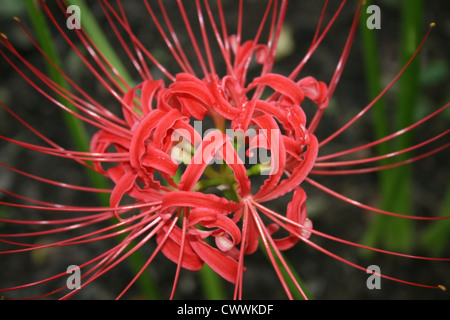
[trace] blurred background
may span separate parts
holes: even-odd
[[[403,66],[406,46],[413,52],[424,36],[431,22],[437,23],[412,67],[413,72],[405,75],[385,96],[375,111],[370,112],[320,151],[321,156],[373,141],[384,127],[390,133],[395,132],[402,123],[411,124],[448,102],[450,89],[449,76],[450,4],[447,0],[424,1],[379,1],[366,2],[350,56],[338,86],[317,132],[320,142],[345,124],[372,100],[377,93],[388,84]],[[363,242],[384,249],[428,256],[450,257],[449,237],[450,227],[445,221],[434,223],[391,218],[386,219],[341,201],[305,183],[309,216],[318,231],[355,242]],[[387,181],[386,175],[310,176],[315,180],[336,191],[363,203],[402,213],[424,216],[450,215],[448,209],[449,151],[445,151],[417,162],[400,172],[385,171],[398,182]],[[304,244],[300,243],[285,254],[302,280],[308,293],[315,299],[450,299],[449,292],[413,287],[383,279],[380,290],[369,290],[366,285],[367,274],[340,262]],[[60,110],[28,85],[23,79],[4,59],[0,59],[0,100],[45,135],[67,148],[76,148]],[[31,282],[62,272],[70,265],[82,263],[113,246],[115,239],[74,247],[59,247],[27,253],[0,255],[0,288]],[[417,260],[380,254],[369,254],[356,248],[338,244],[313,235],[311,240],[344,258],[364,266],[378,264],[382,273],[408,281],[450,286],[449,263]],[[304,56],[313,38],[322,9],[322,0],[290,1],[274,73],[288,75]],[[0,162],[43,177],[83,185],[90,183],[82,168],[75,163],[24,149],[3,140],[0,144]],[[356,7],[352,0],[348,2],[330,31],[303,70],[300,77],[311,76],[328,83],[332,76],[348,35]],[[94,206],[100,204],[96,195],[54,187],[25,178],[5,168],[0,168],[0,188],[49,202]],[[12,17],[17,16],[32,33],[33,25],[28,12],[26,1],[0,0],[0,30],[28,61],[42,70],[46,68],[41,56]],[[50,29],[64,70],[98,101],[119,115],[120,106],[83,64],[55,29]],[[246,258],[244,299],[284,299],[285,295],[271,265],[261,252]],[[137,37],[162,64],[175,72],[171,57],[141,1],[123,1],[123,5]],[[135,275],[129,265],[123,263],[74,296],[83,299],[113,299]],[[156,298],[168,298],[176,266],[160,255],[148,270],[160,292]],[[447,110],[417,129],[406,141],[410,147],[449,128],[450,114]],[[42,143],[2,108],[0,112],[0,135],[32,143]],[[207,295],[197,274],[183,270],[175,297],[182,299],[204,299]],[[243,37],[249,40],[254,35],[264,11],[266,1],[248,0],[244,4]],[[132,66],[114,35],[99,5],[92,0],[90,9],[126,68],[132,71]],[[180,40],[190,58],[193,54],[175,1],[164,1]],[[370,4],[376,4],[381,10],[381,29],[367,31],[364,20],[370,17],[364,10]],[[36,218],[40,213],[1,205],[0,216],[5,219]],[[230,35],[237,24],[237,4],[233,1],[222,1]],[[1,294],[8,298],[21,298],[51,290],[52,284],[26,290]],[[0,233],[18,233],[31,229],[0,222]],[[128,299],[147,298],[135,285],[124,297]],[[290,197],[284,197],[269,206],[282,213]],[[331,2],[325,16],[324,26],[338,7],[337,1]],[[39,239],[29,238],[35,244],[57,241],[55,236],[47,235]],[[375,155],[381,150],[375,148],[356,155],[363,158]],[[234,287],[223,282],[224,289],[231,298]],[[195,15],[195,6],[185,5],[188,16]],[[306,103],[304,107],[308,115],[314,114],[314,106]],[[3,192],[0,201],[18,202]],[[154,245],[150,244],[142,250],[147,257]],[[48,3],[54,13],[61,13],[55,3]],[[386,145],[388,152],[394,151],[398,145]],[[59,16],[58,20],[64,27],[66,18]],[[95,134],[95,128],[87,127],[88,134]],[[11,246],[0,244],[0,249],[5,250]],[[223,64],[216,63],[218,70],[223,70]],[[408,23],[408,14],[416,24]],[[136,73],[130,72],[131,77],[137,80]],[[417,9],[404,8],[406,3]],[[258,72],[250,69],[250,76]],[[64,278],[57,285],[64,285]]]

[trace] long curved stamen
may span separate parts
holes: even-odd
[[[219,46],[223,58],[227,68],[227,73],[235,77],[234,69],[231,64],[230,46],[229,45],[225,22],[224,20],[223,9],[220,1],[217,2],[218,6],[219,16],[220,14],[221,23],[223,31],[223,40],[221,37],[215,21],[208,1],[204,0],[204,3],[208,17],[214,32],[215,38]]]
[[[316,162],[314,165],[315,168],[320,167],[331,167],[352,165],[363,164],[377,161],[394,157],[417,149],[427,145],[445,136],[450,133],[450,129],[449,129],[427,140],[407,148],[397,151],[382,155],[363,159],[343,161],[325,162]],[[442,147],[449,146],[447,144]]]
[[[56,20],[43,0],[40,0],[41,5],[47,15],[52,23],[61,35],[74,51],[83,62],[89,70],[96,78],[115,98],[119,100],[121,99],[121,94],[115,90],[107,83],[105,79],[94,67],[86,58],[75,45],[64,31]],[[103,63],[98,66],[103,69],[107,79],[109,76],[109,72],[105,71]],[[120,85],[115,86],[120,88]]]
[[[305,300],[307,299],[307,297],[300,285],[295,278],[290,269],[287,265],[285,260],[282,256],[276,245],[273,242],[273,240],[268,233],[261,219],[253,207],[254,206],[249,206],[250,212],[252,213],[254,221],[257,227],[267,253],[278,276],[281,282],[286,293],[290,299],[293,299],[292,293],[291,293],[286,281],[282,275],[279,267],[273,255],[272,250],[273,249],[288,275],[293,282],[295,286]]]
[[[254,201],[253,204],[256,207],[268,217],[278,225],[282,227],[286,230],[298,237],[302,237],[301,233],[291,227],[301,228],[301,229],[324,238],[352,246],[372,251],[401,257],[421,260],[440,261],[450,261],[450,258],[441,258],[420,256],[390,251],[364,245],[337,237],[321,232],[315,229],[291,220],[280,214]],[[284,224],[280,222],[280,221],[286,222]]]
[[[322,252],[331,257],[335,258],[335,259],[351,266],[355,268],[366,272],[367,269],[359,265],[339,256],[335,254],[330,251],[325,249],[311,241],[302,237],[300,239],[312,247]],[[410,285],[427,288],[438,289],[443,290],[444,287],[441,285],[429,285],[418,283],[412,282],[397,278],[378,273],[375,272],[374,274],[383,278],[394,281]]]
[[[244,262],[245,252],[247,248],[248,238],[248,226],[250,217],[249,216],[249,204],[246,203],[243,208],[242,227],[242,235],[241,246],[239,252],[239,256],[238,263],[239,261],[238,270],[236,276],[235,287],[233,299],[237,299],[242,300],[243,277],[244,267]]]
[[[300,73],[302,69],[310,58],[331,28],[334,23],[341,12],[347,0],[343,0],[336,11],[331,19],[320,35],[321,36],[317,36],[317,29],[316,34],[313,39],[313,42],[310,47],[308,51],[298,65],[294,69],[288,77],[293,80],[297,78]],[[321,16],[320,21],[322,21],[323,15],[323,11]]]
[[[348,128],[359,119],[372,108],[381,97],[385,95],[388,90],[395,84],[398,79],[403,73],[415,58],[424,44],[430,33],[432,28],[434,27],[434,24],[431,24],[427,32],[419,45],[416,50],[407,62],[397,74],[385,88],[380,92],[378,96],[365,107],[354,117],[343,126],[335,132],[328,137],[324,139],[320,142],[319,147],[322,147],[334,139]]]
[[[171,292],[170,299],[173,299],[175,294],[175,290],[178,283],[179,277],[184,256],[184,250],[180,250],[178,264],[177,262],[177,266],[173,283],[172,291]],[[184,249],[186,241],[187,225],[187,220],[186,215],[190,213],[187,212],[186,214],[183,214],[182,221],[182,234],[180,246]],[[171,231],[169,231],[163,240],[163,242],[165,242],[169,235]]]
[[[150,79],[152,78],[151,73],[147,64],[144,59],[143,53],[139,47],[135,42],[136,42],[135,38],[133,38],[132,40],[131,38],[133,48],[136,53],[137,56],[139,61],[139,64],[144,72],[145,72],[145,77],[142,79]],[[117,3],[122,17],[124,22],[127,27],[127,29],[131,30],[131,27],[129,21],[122,5],[122,1],[118,0]]]
[[[119,15],[114,8],[113,9],[108,1],[104,0],[100,0],[110,11],[114,17],[124,29],[128,34],[133,44],[137,46],[148,59],[170,80],[175,81],[175,77],[149,52],[132,31]]]
[[[337,64],[336,69],[329,84],[328,89],[328,97],[331,98],[338,83],[342,74],[343,70],[352,46],[359,20],[360,13],[361,7],[361,1],[358,1],[358,4],[351,28],[344,47],[343,51]],[[314,133],[324,113],[325,109],[323,108],[319,108],[313,118],[308,128],[309,133]]]
[[[125,240],[121,243],[117,245],[103,253],[88,261],[84,263],[79,265],[80,270],[81,269],[95,262],[111,255],[111,253],[116,253],[119,249],[119,251],[123,250],[124,246],[128,245],[132,241],[142,234],[148,229],[152,228],[155,223],[159,222],[156,220],[152,223],[147,223],[142,230],[131,235]],[[63,272],[42,280],[27,284],[9,288],[4,289],[0,289],[0,292],[10,291],[22,289],[31,287],[45,283],[59,278],[67,276],[67,272]],[[36,299],[48,296],[67,288],[65,286],[51,292],[35,297]],[[97,266],[85,273],[83,273],[82,278],[87,277],[91,273],[97,268],[101,266],[102,262],[100,262]],[[83,286],[87,284],[88,283],[83,283]],[[74,294],[75,292],[70,293]]]
[[[152,217],[142,220],[145,216],[158,210],[160,207],[156,207],[149,210],[145,210],[138,215],[124,219],[123,222],[105,227],[77,236],[46,244],[32,244],[20,242],[15,242],[7,240],[1,239],[2,242],[25,248],[1,251],[0,254],[16,253],[29,251],[46,248],[64,246],[70,246],[77,245],[99,241],[118,236],[134,230],[138,229],[142,226],[146,226],[151,221],[155,220],[156,222],[152,222],[153,224],[159,221],[158,217]],[[112,212],[107,212],[88,216],[85,220],[89,220],[86,225],[99,222],[104,218],[110,219],[113,215]],[[34,232],[19,234],[2,234],[1,237],[5,238],[37,236],[48,233],[45,231],[40,232]],[[69,219],[73,222],[78,222],[82,219]],[[78,228],[78,224],[72,226],[68,226],[72,229]],[[129,224],[140,219],[141,221],[134,224],[127,226]],[[106,232],[115,229],[120,229],[110,233],[106,233]],[[51,232],[58,229],[53,229],[48,231],[50,234]],[[126,226],[125,229],[121,227]]]
[[[46,147],[36,145],[28,143],[5,137],[0,135],[0,139],[10,142],[22,147],[39,152],[64,158],[76,159],[82,161],[114,162],[127,161],[129,158],[127,153],[117,154],[113,155],[110,153],[95,153],[78,151],[66,150],[67,149],[62,150]]]
[[[260,220],[258,214],[257,214],[252,206],[249,206],[249,209],[252,215],[253,221],[254,221],[256,225],[262,241],[265,249],[273,266],[276,273],[289,299],[293,299],[292,293],[291,293],[286,281],[282,275],[279,267],[277,263],[273,254],[271,246],[269,245],[269,241],[265,232],[264,231],[263,223]]]
[[[115,115],[110,111],[103,106],[98,102],[90,95],[78,85],[49,57],[39,45],[22,23],[18,18],[16,20],[21,28],[35,47],[46,60],[70,85],[73,88],[83,96],[85,100],[78,97],[56,83],[52,83],[51,81],[46,81],[51,85],[53,90],[56,92],[60,91],[65,95],[69,97],[74,101],[81,105],[83,105],[87,108],[91,109],[92,111],[109,119],[119,124],[123,125],[124,121]],[[88,44],[85,44],[86,47]]]
[[[318,162],[331,159],[359,151],[375,146],[395,138],[399,136],[416,128],[426,122],[430,120],[450,106],[450,103],[448,103],[443,106],[432,113],[411,125],[407,127],[397,131],[387,136],[366,144],[357,147],[351,148],[338,152],[326,155],[320,156],[317,159]]]
[[[133,43],[133,47],[138,54],[138,58],[132,53],[124,38],[120,33],[111,16],[108,11],[105,7],[101,0],[99,3],[108,22],[125,52],[130,60],[132,64],[137,71],[140,76],[143,80],[148,79],[152,79],[152,76],[145,61],[143,60],[142,55],[138,47]],[[101,53],[98,49],[97,51]],[[110,68],[114,70],[114,68]]]
[[[193,69],[188,60],[184,51],[181,46],[180,42],[174,29],[167,15],[167,13],[163,4],[160,0],[159,5],[165,21],[175,45],[175,48],[172,44],[170,40],[164,31],[163,28],[157,18],[155,13],[150,5],[149,5],[147,0],[144,2],[147,9],[158,30],[167,46],[171,52],[176,61],[183,71],[187,73],[195,74]]]
[[[147,260],[140,270],[124,289],[116,298],[117,300],[121,298],[128,290],[137,280],[148,267],[154,259],[158,253],[159,253],[169,237],[178,220],[178,217],[175,217],[169,227],[168,231],[162,240],[158,245],[153,251],[152,254]],[[174,284],[174,288],[177,281],[175,279]],[[178,277],[178,273],[177,271],[177,275]]]
[[[177,0],[177,3],[187,32],[192,43],[194,49],[197,56],[198,61],[200,65],[204,75],[207,79],[210,79],[210,73],[207,68],[202,54],[194,34],[183,4],[181,0]]]
[[[41,177],[12,167],[4,163],[0,162],[0,166],[5,168],[16,173],[34,180],[42,182],[51,185],[69,189],[87,192],[100,193],[111,193],[112,189],[103,189],[91,187],[76,185],[65,182],[58,181]]]
[[[449,148],[450,144],[446,144],[436,148],[432,150],[422,154],[418,156],[412,157],[406,160],[400,161],[386,165],[380,165],[373,167],[358,169],[336,170],[329,171],[323,170],[311,170],[309,174],[324,175],[344,175],[359,174],[370,173],[385,170],[412,163],[428,157],[437,153],[445,150]]]
[[[125,75],[122,75],[111,63],[105,56],[98,48],[94,41],[91,40],[89,36],[84,30],[83,28],[75,28],[74,30],[76,34],[92,58],[95,62],[97,66],[103,73],[106,79],[110,81],[113,86],[115,86],[118,93],[123,94],[125,90],[129,90],[130,88],[129,84],[124,78]],[[68,14],[65,8],[64,0],[56,0],[60,8],[62,13],[68,18],[69,18]]]
[[[315,181],[310,178],[306,178],[304,181],[323,191],[343,201],[351,204],[357,207],[374,212],[386,215],[403,218],[417,220],[439,220],[450,219],[450,216],[442,217],[430,217],[414,216],[401,214],[379,209],[368,205],[363,204],[355,200],[353,200],[326,187],[323,185]]]
[[[166,223],[165,221],[161,222],[156,219],[142,228],[142,229],[130,234],[126,239],[121,242],[121,245],[118,245],[119,250],[116,252],[112,250],[113,256],[107,258],[112,261],[107,267],[103,266],[101,270],[100,270],[82,283],[83,287],[87,285],[110,270],[128,258],[132,254],[144,245],[152,238],[156,235],[156,234]],[[115,259],[121,252],[125,250],[128,245],[135,239],[146,232],[151,229],[151,231],[131,249],[119,258]],[[78,290],[73,290],[73,291],[62,297],[62,299],[66,299],[71,297]],[[152,226],[158,222],[159,222],[156,227]],[[97,265],[100,266],[105,262],[102,262]],[[86,273],[84,276],[88,275]]]
[[[102,228],[96,230],[85,234],[46,244],[36,244],[0,239],[1,242],[12,245],[23,247],[20,249],[5,250],[0,252],[0,254],[7,254],[25,252],[54,247],[71,246],[100,241],[118,236],[139,228],[139,227],[148,224],[148,221],[140,221],[133,225],[122,228],[124,226],[138,220],[142,219],[146,214],[152,211],[146,211],[143,214],[125,219],[123,223]],[[42,231],[40,232],[33,232],[18,234],[2,234],[1,237],[5,238],[38,236],[57,233],[59,232],[77,229],[96,224],[112,218],[113,214],[110,212],[100,214],[90,215],[82,220],[89,220],[83,223],[79,223],[65,227]],[[118,228],[119,230],[108,233],[105,232]],[[70,219],[72,223],[77,219]]]
[[[268,215],[267,216],[277,224],[282,227],[302,241],[321,252],[337,260],[345,263],[357,269],[366,271],[367,269],[359,265],[337,255],[306,238],[297,231],[289,227],[289,225],[293,225],[328,239],[354,246],[378,252],[385,253],[392,255],[416,259],[439,261],[450,261],[450,259],[442,258],[431,258],[398,253],[366,246],[356,243],[331,236],[291,221],[267,208],[259,204],[255,203],[253,204]],[[412,282],[378,273],[375,273],[376,275],[394,281],[414,286],[427,288],[438,289],[445,291],[445,287],[442,285],[429,285],[420,283]],[[285,220],[287,225],[282,224],[278,219]]]
[[[127,133],[124,128],[110,121],[104,119],[96,113],[83,107],[74,100],[68,95],[65,94],[67,91],[41,72],[22,57],[11,45],[6,39],[0,38],[10,52],[20,59],[29,69],[32,72],[42,81],[62,97],[90,116],[93,120],[79,114],[68,107],[46,92],[35,82],[29,77],[15,64],[8,58],[1,49],[0,53],[11,66],[38,92],[42,94],[47,99],[52,102],[63,110],[85,122],[106,130],[118,130],[118,132],[125,131],[125,135]]]

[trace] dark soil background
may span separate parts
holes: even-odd
[[[300,244],[285,253],[303,281],[310,295],[317,299],[450,299],[450,292],[413,287],[383,279],[380,290],[369,290],[366,285],[367,274],[340,262],[304,244]],[[429,23],[433,21],[437,23],[420,56],[423,70],[438,69],[437,76],[422,83],[419,117],[429,113],[449,100],[449,79],[450,2],[446,0],[426,1],[424,12],[424,35]],[[0,288],[31,282],[65,271],[68,265],[80,264],[105,250],[115,243],[106,241],[75,247],[63,247],[22,254],[0,255]],[[0,100],[40,131],[67,148],[73,147],[59,109],[30,87],[4,60],[0,59]],[[366,86],[359,36],[358,32],[354,45],[335,95],[317,133],[319,139],[323,139],[340,127],[371,101]],[[364,266],[379,265],[383,273],[409,281],[431,284],[446,284],[450,287],[449,262],[423,261],[378,254],[363,259],[358,249],[311,236],[311,240],[344,258]],[[359,242],[375,214],[357,208],[334,198],[306,184],[309,215],[317,230],[352,241]],[[414,215],[437,215],[444,200],[448,177],[449,154],[448,150],[414,164]],[[72,162],[25,150],[5,141],[0,141],[0,161],[40,176],[82,185],[88,185],[82,167]],[[293,51],[277,62],[273,71],[287,75],[304,55],[313,36],[322,7],[320,0],[297,1],[291,0],[285,23],[292,32]],[[355,6],[349,1],[330,33],[302,72],[303,77],[311,75],[320,80],[328,82],[337,63],[352,21]],[[68,204],[97,205],[95,195],[51,187],[20,176],[4,168],[0,168],[0,188],[45,201]],[[400,1],[374,1],[380,7],[382,15],[382,28],[376,31],[379,42],[379,54],[384,82],[388,83],[401,67],[397,63],[399,44]],[[284,299],[285,295],[270,264],[261,253],[246,258],[248,271],[245,276],[244,299]],[[12,17],[17,15],[31,31],[31,25],[21,1],[0,0],[0,31],[5,34],[26,59],[43,70],[42,57],[31,44]],[[104,105],[119,114],[119,106],[75,56],[55,30],[55,41],[60,51],[64,66],[72,78]],[[124,5],[137,36],[162,63],[171,69],[173,64],[165,47],[157,38],[158,33],[141,1],[124,1]],[[316,177],[317,181],[358,201],[376,206],[379,195],[376,174],[324,178]],[[84,299],[113,299],[134,276],[127,264],[123,263],[74,297]],[[370,113],[322,150],[321,155],[359,145],[373,140],[372,117]],[[176,266],[162,256],[155,260],[149,271],[161,289],[161,298],[168,298]],[[16,121],[4,110],[0,108],[0,135],[28,142],[41,143],[38,139]],[[202,289],[196,273],[182,271],[176,298],[185,299],[203,299]],[[244,31],[253,36],[265,7],[260,0],[245,1]],[[449,127],[448,111],[415,131],[416,142],[422,141]],[[0,214],[2,218],[19,219],[36,218],[39,213],[1,205]],[[2,293],[7,298],[22,298],[38,294],[56,287],[44,285],[23,291]],[[421,233],[430,222],[413,222],[417,232],[415,255],[431,255],[420,244]],[[183,32],[182,19],[172,20],[187,54],[192,54],[187,36]],[[233,1],[223,1],[229,25],[236,26],[236,6]],[[92,8],[104,30],[112,36],[112,32],[98,5],[93,1]],[[0,233],[25,232],[21,225],[0,224]],[[49,235],[38,239],[25,239],[37,244],[56,241],[57,237]],[[385,97],[394,114],[396,87]],[[170,16],[179,17],[175,1],[166,1]],[[282,212],[290,199],[283,198],[271,206]],[[128,299],[142,298],[136,287],[124,297]],[[338,2],[332,0],[325,21],[329,20]],[[131,65],[121,49],[117,50],[131,71]],[[0,201],[15,201],[6,194],[0,194]],[[144,254],[150,254],[153,245],[149,244]],[[187,6],[188,14],[195,14],[195,10]],[[10,247],[0,244],[0,251]],[[232,291],[232,286],[225,284],[226,289]],[[65,279],[55,285],[64,285]],[[450,257],[448,250],[444,257]]]

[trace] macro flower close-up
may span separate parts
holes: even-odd
[[[449,84],[449,5],[444,1],[395,1],[181,0],[85,1],[79,0],[31,1],[0,0],[0,139],[0,297],[8,299],[448,299],[450,255],[450,198],[448,182]]]

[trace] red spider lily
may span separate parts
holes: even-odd
[[[199,72],[188,58],[187,50],[180,42],[162,0],[152,6],[144,0],[145,8],[171,54],[178,71],[173,73],[159,61],[134,33],[120,1],[114,7],[109,1],[100,1],[105,16],[141,78],[139,84],[131,87],[116,71],[82,29],[73,31],[90,55],[85,57],[63,29],[45,3],[40,3],[50,20],[95,78],[114,98],[121,107],[121,115],[116,115],[98,102],[55,65],[74,90],[70,92],[61,87],[24,58],[3,35],[0,54],[31,86],[60,108],[94,127],[97,131],[92,137],[89,152],[68,150],[43,135],[3,103],[2,107],[48,145],[42,146],[0,136],[3,140],[37,152],[73,160],[100,173],[112,181],[112,190],[103,190],[64,183],[36,176],[4,164],[4,168],[48,184],[81,191],[110,193],[110,207],[84,207],[45,202],[2,190],[6,194],[32,204],[1,202],[6,206],[61,213],[81,213],[75,217],[61,218],[54,215],[49,220],[1,219],[2,223],[43,227],[40,231],[0,234],[0,241],[11,246],[0,253],[10,254],[52,247],[74,246],[124,236],[118,244],[80,265],[83,271],[82,289],[152,241],[155,247],[140,271],[119,294],[119,299],[160,253],[177,264],[171,299],[175,294],[182,268],[196,272],[206,264],[222,277],[235,285],[233,298],[242,299],[246,257],[257,250],[261,242],[288,297],[295,297],[287,282],[293,282],[297,291],[306,299],[306,294],[281,253],[301,241],[346,264],[365,271],[364,267],[339,256],[310,240],[312,234],[338,242],[379,252],[418,259],[449,261],[450,259],[413,256],[369,247],[329,235],[314,229],[307,212],[305,182],[359,208],[391,216],[419,220],[438,220],[450,217],[425,217],[399,214],[378,209],[346,197],[316,182],[315,175],[344,175],[378,171],[419,160],[447,148],[448,143],[415,157],[394,164],[360,169],[337,169],[332,168],[372,163],[420,148],[446,136],[448,130],[410,148],[386,155],[346,161],[332,161],[338,157],[364,150],[394,138],[428,121],[447,108],[447,104],[410,126],[377,141],[323,156],[318,155],[320,150],[370,110],[374,103],[389,90],[410,63],[405,66],[376,99],[328,138],[318,141],[315,133],[342,74],[356,31],[360,10],[358,6],[335,71],[328,85],[308,75],[300,77],[304,66],[332,27],[345,5],[343,0],[324,29],[322,25],[327,6],[326,2],[314,39],[306,55],[287,77],[273,72],[276,51],[289,1],[269,1],[252,40],[243,41],[243,2],[239,1],[237,33],[230,35],[221,1],[217,0],[215,12],[209,1],[195,0],[196,19],[188,17],[185,3],[177,1],[185,32],[190,40]],[[6,291],[24,289],[67,276],[66,271],[39,281],[1,290]],[[269,203],[286,195],[290,197],[285,212],[278,213],[268,207]],[[62,240],[36,245],[31,239],[60,233],[67,236]],[[194,121],[214,123],[215,129],[202,136],[196,129]],[[308,119],[302,107],[307,99],[317,106],[312,119]],[[417,283],[380,274],[385,278],[417,286],[442,289],[442,286]],[[263,149],[270,154],[270,163],[250,163]],[[252,180],[251,174],[265,170],[269,173],[262,182]],[[79,113],[73,111],[53,97],[55,93],[76,107]],[[233,138],[240,134],[246,136],[241,141],[244,158]],[[258,76],[249,77],[250,65],[260,66]],[[43,297],[66,290],[64,286],[38,296]],[[97,228],[97,224],[113,218],[115,224]],[[92,230],[73,237],[68,231],[87,229]],[[208,186],[217,186],[215,194],[205,192]],[[218,59],[225,68],[224,75],[218,72]],[[200,36],[195,35],[194,23],[198,24]],[[263,40],[264,28],[269,28],[267,39]],[[69,299],[76,290],[61,296]],[[162,19],[155,12],[157,7],[161,11]],[[212,45],[217,46],[218,52],[213,54]],[[254,135],[246,135],[251,129]]]

